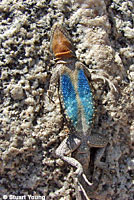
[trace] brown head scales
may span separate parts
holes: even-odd
[[[63,28],[61,24],[57,23],[55,23],[52,28],[51,39],[51,49],[54,54],[56,58],[56,60],[63,60],[73,57],[75,57],[74,50],[74,48],[71,41],[70,37],[65,28]]]

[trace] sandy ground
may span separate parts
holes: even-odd
[[[0,86],[0,199],[11,199],[23,196],[21,199],[43,199],[68,200],[75,199],[75,187],[72,174],[76,170],[55,156],[55,150],[61,142],[66,136],[67,128],[62,117],[60,107],[57,91],[55,93],[55,104],[49,101],[47,94],[51,73],[55,63],[52,53],[50,51],[50,34],[52,25],[57,21],[62,22],[65,24],[71,36],[76,49],[77,58],[87,66],[92,69],[100,69],[109,74],[108,79],[112,81],[118,91],[110,93],[110,89],[107,83],[100,80],[92,82],[95,88],[96,109],[97,108],[94,124],[93,133],[98,132],[109,136],[110,140],[104,155],[104,161],[109,164],[109,168],[113,169],[110,175],[100,169],[96,169],[96,173],[99,178],[99,184],[97,190],[97,196],[90,199],[107,200],[115,199],[118,200],[134,200],[134,94],[134,30],[133,26],[134,20],[134,1],[130,0],[95,0],[38,0],[2,0],[0,3],[0,69],[1,73]]]

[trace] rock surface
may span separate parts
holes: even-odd
[[[108,84],[101,81],[93,81],[93,84],[96,89],[95,96],[97,109],[93,132],[98,132],[109,135],[110,141],[105,153],[104,157],[109,166],[113,171],[110,176],[99,169],[96,169],[100,182],[98,188],[98,194],[94,199],[103,200],[101,199],[134,200],[134,92],[134,30],[133,26],[134,14],[134,5],[133,1],[125,0],[104,0],[49,0],[28,0],[24,1],[8,0],[2,0],[0,3],[0,68],[1,72],[0,89],[0,178],[0,198],[3,199],[3,195],[27,196],[32,195],[34,200],[36,196],[48,199],[68,200],[75,199],[75,188],[72,176],[74,169],[55,157],[55,150],[68,133],[61,113],[57,90],[54,95],[55,100],[55,104],[49,101],[47,94],[50,78],[51,71],[55,63],[50,49],[50,34],[52,25],[57,21],[64,22],[68,28],[75,46],[77,58],[89,68],[98,70],[102,69],[109,74],[109,78],[115,85],[117,91],[110,95]]]

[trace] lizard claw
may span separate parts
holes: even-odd
[[[105,72],[102,70],[91,70],[90,68],[90,72],[92,73],[92,78],[93,80],[100,79],[101,79],[105,82],[103,83],[107,82],[109,86],[111,91],[113,91],[117,93],[117,90],[115,86],[109,78],[109,75]]]
[[[92,185],[94,184],[90,183],[86,177],[87,176],[83,173],[81,176],[75,179],[77,186],[78,192],[77,190],[78,194],[78,197],[75,199],[82,200],[84,199],[85,200],[90,200],[89,196],[93,193]]]
[[[89,182],[85,174],[82,174],[83,177],[86,183],[90,186],[94,185],[92,184],[94,183]]]
[[[92,183],[88,181],[87,177],[86,176],[83,172],[83,168],[78,168],[74,173],[78,178],[82,176],[82,177],[86,183],[90,186],[92,186]]]
[[[81,167],[80,165],[74,173],[75,175],[79,177],[80,176],[82,175],[83,171],[82,165]]]

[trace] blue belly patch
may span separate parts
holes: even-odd
[[[87,124],[91,124],[92,122],[93,115],[94,111],[93,101],[92,92],[89,84],[87,78],[86,78],[83,70],[81,69],[78,74],[78,91],[82,106],[84,111],[85,117]]]
[[[65,109],[69,118],[70,118],[73,123],[74,126],[78,125],[77,124],[78,118],[78,107],[77,103],[75,90],[71,80],[69,76],[64,74],[64,75],[61,76],[61,85],[63,98]]]

